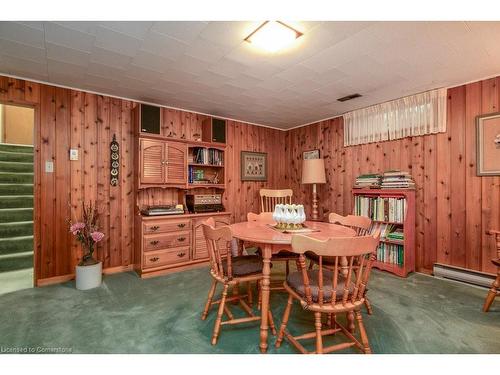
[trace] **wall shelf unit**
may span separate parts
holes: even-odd
[[[379,228],[383,231],[373,267],[392,273],[401,277],[405,277],[411,272],[415,272],[415,190],[403,189],[352,189],[354,214],[368,216],[373,220],[372,231]],[[387,237],[389,233],[402,239],[392,239]]]

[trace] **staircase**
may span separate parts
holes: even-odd
[[[33,269],[33,146],[0,144],[0,275],[8,272]]]

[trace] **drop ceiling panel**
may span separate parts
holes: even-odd
[[[500,73],[500,22],[336,22],[316,21],[306,22],[290,21],[290,25],[305,33],[289,49],[272,55],[259,51],[243,40],[260,22],[206,21],[144,22],[72,22],[0,22],[0,73],[13,75],[140,100],[202,112],[285,129],[391,99],[434,88],[455,85]],[[340,104],[336,98],[358,92],[364,97]]]

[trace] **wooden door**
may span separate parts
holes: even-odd
[[[166,178],[166,171],[164,163],[166,152],[166,146],[165,142],[146,139],[140,139],[140,184],[161,184],[165,182]]]
[[[193,250],[192,259],[196,260],[201,259],[208,259],[209,256],[206,242],[201,225],[208,217],[202,218],[193,220]],[[230,224],[229,219],[230,221],[229,215],[227,216],[215,216],[216,227]],[[219,247],[224,253],[226,249],[226,244],[221,241],[218,244]]]
[[[182,143],[172,142],[166,142],[166,182],[169,184],[187,184],[187,149],[186,145]]]

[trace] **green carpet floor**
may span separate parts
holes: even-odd
[[[207,267],[141,281],[133,272],[105,276],[102,287],[88,291],[79,291],[74,288],[74,282],[0,295],[0,347],[68,347],[74,353],[258,353],[259,332],[258,323],[223,327],[217,346],[209,345],[216,311],[211,311],[206,321],[200,319],[210,281]],[[373,271],[369,293],[375,314],[369,316],[363,313],[373,353],[500,353],[500,300],[493,305],[489,314],[480,312],[487,290],[417,274],[401,279],[385,273]],[[312,314],[294,304],[289,325],[292,334],[313,329]],[[278,325],[281,319],[286,299],[285,293],[274,292],[271,297],[271,305]],[[270,353],[297,353],[286,341],[280,349],[273,348],[274,337],[270,336]]]
[[[5,273],[10,274],[14,271],[32,270],[33,266],[33,146],[0,144],[0,274]],[[0,284],[0,293],[12,288],[4,288]],[[30,272],[21,272],[15,275],[30,275]],[[16,276],[15,281],[21,277]]]

